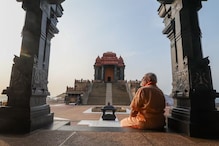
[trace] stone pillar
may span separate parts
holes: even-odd
[[[94,65],[95,72],[94,75],[94,80],[101,80],[102,76],[102,66],[96,66]]]
[[[125,80],[125,70],[124,72],[125,68],[125,67],[120,68],[122,69],[122,80]]]
[[[176,131],[185,133],[190,136],[197,137],[217,137],[219,132],[219,114],[215,107],[216,92],[213,88],[212,82],[211,71],[208,58],[203,58],[201,43],[201,31],[199,26],[198,17],[198,10],[202,8],[201,2],[207,0],[158,0],[161,4],[158,10],[160,17],[164,18],[164,22],[165,26],[163,33],[167,35],[170,40],[172,64],[172,75],[173,79],[172,83],[173,87],[172,92],[175,104],[170,117],[168,117],[168,128]]]
[[[119,77],[117,73],[117,67],[118,66],[114,65],[114,80],[112,81],[117,82],[119,78]]]
[[[124,67],[119,67],[119,80],[124,80]]]
[[[94,64],[94,80],[97,80],[98,78],[98,66],[97,68]]]
[[[57,22],[57,17],[61,17],[63,9],[60,2],[43,0],[22,0],[22,8],[26,11],[26,15],[25,22],[22,33],[23,38],[21,47],[20,56],[21,57],[15,56],[11,74],[11,78],[9,87],[7,87],[6,92],[8,99],[8,105],[4,108],[0,108],[0,132],[29,132],[47,125],[53,123],[53,113],[50,113],[50,107],[46,103],[46,98],[49,94],[48,87],[47,88],[48,80],[49,59],[50,51],[50,42],[54,34],[58,33],[58,29],[56,27]]]
[[[101,67],[101,80],[104,81],[105,81],[105,66],[103,64]]]

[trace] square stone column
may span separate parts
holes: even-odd
[[[172,113],[170,117],[168,117],[168,128],[180,132],[185,133],[190,136],[197,137],[218,137],[219,129],[219,112],[216,110],[215,105],[216,92],[213,88],[212,81],[211,70],[209,64],[209,59],[203,57],[202,51],[201,40],[201,30],[199,26],[198,17],[198,11],[202,8],[201,2],[204,0],[158,0],[161,4],[158,10],[159,14],[164,20],[165,27],[163,31],[167,36],[170,40],[171,55],[172,65],[172,87],[173,85],[172,93],[174,100],[174,108],[172,109]]]
[[[8,102],[6,107],[0,109],[0,131],[5,132],[14,133],[12,132],[21,133],[29,132],[34,130],[45,126],[53,122],[53,113],[50,112],[50,106],[46,102],[46,97],[50,94],[47,87],[48,81],[49,58],[50,54],[50,42],[53,36],[58,33],[58,29],[56,27],[57,22],[58,22],[57,18],[62,16],[63,9],[60,3],[54,1],[54,0],[50,3],[46,0],[22,0],[22,8],[26,11],[26,15],[25,22],[22,32],[22,43],[21,47],[20,56],[15,56],[11,74],[10,84],[5,91],[8,97]]]

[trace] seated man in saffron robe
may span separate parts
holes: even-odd
[[[122,127],[130,127],[140,129],[163,129],[165,125],[165,118],[164,114],[165,102],[165,98],[163,92],[158,88],[156,84],[157,82],[157,78],[155,74],[153,73],[146,73],[141,82],[141,86],[137,91],[130,105],[131,109],[131,112],[129,117],[122,119],[120,123]]]

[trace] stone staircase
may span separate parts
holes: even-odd
[[[113,105],[130,105],[130,98],[126,88],[126,83],[122,82],[118,82],[120,83],[113,83],[112,86],[112,101]]]
[[[88,98],[87,105],[106,105],[107,103],[106,97],[109,93],[106,94],[106,92],[109,92],[106,87],[107,83],[94,82],[92,88],[92,89],[90,93]],[[111,94],[113,95],[109,94],[113,97],[109,97],[113,99],[112,100],[111,104],[114,105],[128,105],[130,104],[130,100],[129,95],[126,89],[126,84],[122,82],[120,83],[113,83],[109,86],[112,86],[112,90],[109,91],[113,93]]]
[[[106,93],[106,85],[105,83],[95,82],[94,81],[91,92],[90,93],[88,98],[87,105],[105,105]]]

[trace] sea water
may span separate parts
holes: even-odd
[[[7,102],[8,98],[6,95],[0,95],[0,106],[6,105],[4,104]]]
[[[8,99],[7,95],[0,95],[0,103],[1,101],[4,102],[8,100]]]

